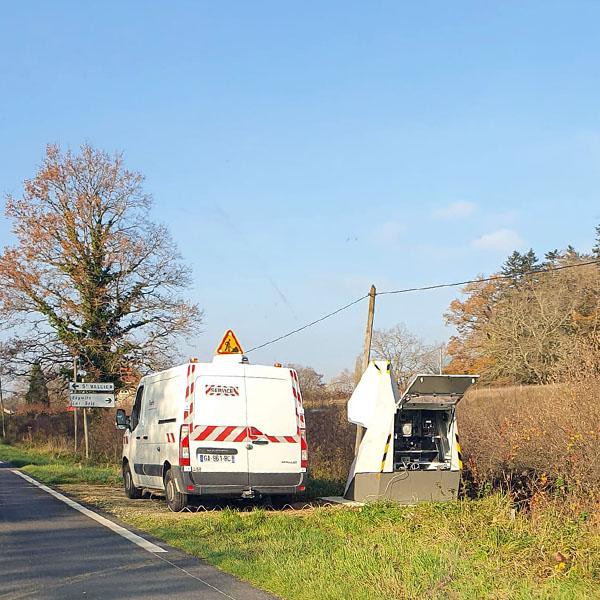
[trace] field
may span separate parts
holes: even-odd
[[[514,511],[510,497],[495,492],[479,500],[465,499],[455,503],[402,507],[389,504],[375,504],[359,508],[312,506],[299,510],[243,510],[234,505],[196,513],[171,514],[160,499],[127,500],[115,483],[119,478],[115,466],[80,464],[74,456],[0,444],[0,460],[10,461],[41,481],[59,486],[62,490],[223,569],[287,599],[486,598],[510,599],[551,598],[597,598],[600,584],[600,524],[597,516],[584,511],[566,516],[559,506],[550,504],[534,514]]]

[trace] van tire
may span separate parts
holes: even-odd
[[[178,491],[174,477],[170,468],[166,473],[164,479],[165,496],[167,504],[170,510],[174,512],[180,512],[188,506],[189,498],[187,494],[184,494]]]
[[[135,487],[129,465],[126,462],[123,467],[123,477],[125,494],[128,498],[133,499],[138,499],[142,498],[143,494],[143,489]]]

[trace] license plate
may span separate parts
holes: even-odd
[[[226,463],[235,464],[235,455],[219,454],[198,454],[198,459],[200,463]]]

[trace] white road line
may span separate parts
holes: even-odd
[[[231,596],[225,592],[214,586],[203,579],[191,573],[187,570],[163,557],[156,557],[163,561],[178,569],[190,577],[202,583],[211,588],[222,595],[231,600],[237,600],[235,597]]]
[[[168,551],[134,533],[85,507],[47,486],[39,482],[18,470],[13,469],[12,472],[18,475],[30,483],[38,487],[69,506],[125,538],[126,539],[151,553],[166,553]]]

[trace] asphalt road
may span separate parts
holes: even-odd
[[[109,529],[12,472],[7,465],[0,465],[0,599],[40,598],[47,599],[104,599],[142,598],[146,600],[164,599],[239,600],[267,600],[273,597],[167,545],[145,534],[136,532],[167,551],[162,553],[150,552]]]

